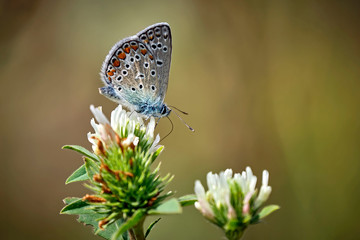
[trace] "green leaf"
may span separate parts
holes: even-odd
[[[90,213],[93,211],[86,208],[90,205],[88,203],[79,198],[70,198],[72,199],[67,198],[69,199],[64,199],[64,202],[68,204],[59,212],[62,214],[85,214]]]
[[[63,208],[60,213],[63,214],[72,214],[79,215],[78,221],[84,223],[85,225],[89,225],[93,226],[95,234],[96,234],[106,239],[110,240],[114,232],[118,231],[120,225],[122,225],[123,221],[122,219],[117,219],[114,223],[107,225],[105,229],[101,230],[98,226],[98,221],[107,217],[107,214],[103,214],[97,213],[90,209],[89,208],[90,204],[84,201],[79,198],[67,198],[63,200],[68,205]],[[119,235],[118,239],[124,240],[127,239],[127,233],[125,233],[121,236]]]
[[[182,209],[180,204],[178,200],[176,198],[172,198],[160,205],[155,209],[149,210],[148,213],[149,215],[168,214],[175,214],[182,213]]]
[[[67,205],[80,199],[81,198],[73,197],[68,197],[64,199],[63,198],[63,202]]]
[[[85,157],[84,158],[86,171],[88,176],[88,178],[92,180],[94,175],[99,173],[99,167],[92,159]]]
[[[108,226],[103,230],[98,232],[97,234],[102,237],[106,239],[110,240],[114,234],[114,232],[116,232],[123,223],[123,219],[120,219],[116,221]],[[127,232],[124,232],[118,239],[122,240],[126,240],[128,239],[128,235]]]
[[[66,145],[61,148],[63,149],[68,149],[73,150],[82,154],[87,157],[92,159],[98,162],[99,162],[99,158],[93,153],[83,147],[76,145]]]
[[[96,213],[92,211],[92,213],[79,215],[78,221],[84,223],[84,224],[93,226],[94,232],[97,235],[109,240],[112,239],[114,232],[118,231],[119,227],[123,224],[123,220],[121,219],[116,220],[114,223],[107,225],[106,226],[103,230],[99,228],[98,224],[99,220],[106,218],[107,216],[106,214],[102,214]],[[116,239],[116,240],[120,240],[127,239],[127,235],[126,231],[123,235],[119,235]]]
[[[197,199],[196,195],[192,194],[188,195],[185,195],[181,197],[178,198],[178,200],[181,205],[182,206],[186,206],[193,205],[197,200]]]
[[[68,177],[65,183],[66,184],[68,184],[74,182],[87,180],[89,179],[88,175],[86,171],[85,165],[83,164]]]
[[[119,227],[117,231],[112,235],[111,240],[116,240],[128,230],[133,227],[141,221],[143,220],[146,214],[146,211],[142,209],[139,209],[134,212],[134,214],[128,220],[121,225]]]
[[[158,218],[158,219],[151,223],[148,228],[145,235],[145,238],[147,238],[147,237],[151,231],[152,229],[155,225],[156,224],[162,219],[160,218]]]
[[[279,209],[280,207],[277,205],[269,205],[265,207],[260,211],[259,215],[259,219],[261,219],[267,216],[273,212]]]

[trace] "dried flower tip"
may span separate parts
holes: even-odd
[[[105,183],[101,176],[99,174],[95,174],[93,177],[93,180],[96,182],[104,184]]]
[[[102,186],[102,192],[104,193],[108,193],[108,194],[112,193],[110,189],[111,188],[108,188],[104,183]]]
[[[101,165],[101,169],[99,170],[103,169],[110,173],[111,174],[116,175],[116,171],[115,173],[111,168],[110,170],[109,166],[103,163]]]
[[[105,156],[106,156],[106,152],[103,144],[102,141],[98,140],[97,143],[98,150]]]
[[[98,203],[106,202],[106,199],[92,195],[90,195],[86,194],[82,199],[83,201],[87,201],[91,202]]]
[[[155,201],[157,200],[157,196],[153,197],[149,200],[149,201],[147,205],[150,206],[152,206]]]
[[[130,177],[134,177],[134,174],[130,172],[122,172],[125,176]]]
[[[100,221],[99,221],[98,225],[101,230],[104,230],[103,226],[107,224],[109,221],[110,220],[105,219]]]
[[[118,134],[116,132],[115,134],[115,138],[117,145],[121,148],[122,148],[121,144],[121,140]]]

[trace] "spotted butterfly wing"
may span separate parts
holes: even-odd
[[[171,61],[172,42],[171,35],[170,26],[166,23],[161,23],[159,24],[155,24],[145,29],[137,34],[141,42],[143,42],[146,46],[154,55],[154,59],[156,66],[157,72],[158,86],[159,95],[163,101],[165,96],[168,84],[169,73]]]
[[[100,88],[100,93],[112,100],[119,103],[148,117],[151,116],[158,117],[167,116],[171,110],[163,103],[168,83],[169,74],[171,59],[171,34],[169,25],[166,23],[158,23],[148,27],[134,36],[126,38],[120,41],[111,49],[104,62],[102,67],[101,74],[102,79],[105,84],[105,87]]]

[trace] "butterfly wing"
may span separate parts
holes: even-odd
[[[132,110],[139,111],[140,106],[147,102],[153,102],[156,98],[156,92],[151,88],[157,83],[156,75],[153,71],[156,67],[153,54],[151,52],[143,43],[139,42],[137,35],[120,41],[115,45],[106,58],[102,69],[103,81],[107,86],[101,89],[101,93],[109,98],[126,106]]]
[[[169,25],[165,23],[158,23],[147,28],[136,35],[119,41],[110,51],[103,64],[101,72],[102,79],[106,86],[100,89],[101,93],[112,100],[128,107],[129,109],[141,112],[141,108],[145,105],[154,105],[161,104],[165,96],[168,81],[171,56],[171,38]]]
[[[156,86],[159,92],[158,95],[163,103],[163,101],[167,90],[171,62],[172,44],[171,32],[170,27],[167,23],[157,23],[145,29],[137,34],[141,42],[143,42],[152,52],[154,56],[156,66],[157,82]]]

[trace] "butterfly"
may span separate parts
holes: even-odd
[[[147,118],[152,117],[159,118],[168,116],[172,110],[164,102],[164,100],[168,84],[169,75],[171,60],[172,45],[171,32],[169,23],[157,23],[146,28],[135,35],[124,39],[116,43],[109,52],[103,63],[100,75],[105,86],[98,89],[100,93],[111,100],[125,106],[130,109],[139,113]]]

